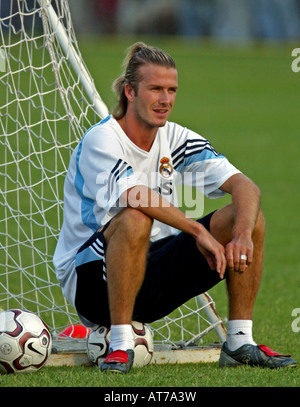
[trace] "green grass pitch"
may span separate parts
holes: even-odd
[[[300,173],[299,147],[300,111],[299,87],[300,73],[294,73],[291,68],[293,44],[270,46],[259,44],[246,47],[220,46],[200,41],[187,42],[173,38],[141,38],[146,42],[163,48],[175,57],[179,73],[179,90],[171,119],[196,131],[210,140],[214,147],[228,157],[231,162],[257,183],[262,193],[262,206],[267,226],[264,273],[254,310],[254,338],[257,343],[267,345],[279,352],[291,354],[299,363],[300,359],[300,333],[292,329],[292,324],[295,319],[292,315],[293,309],[300,308],[299,213],[300,191],[299,185]],[[33,375],[19,375],[1,376],[0,387],[98,387],[187,387],[298,387],[300,383],[300,368],[274,371],[247,367],[219,370],[217,363],[205,365],[178,365],[150,366],[140,369],[135,368],[128,376],[102,375],[97,369],[89,367],[46,367]],[[111,91],[111,84],[114,78],[120,74],[126,47],[140,38],[111,39],[104,38],[80,39],[79,44],[83,57],[100,93],[110,108],[114,105],[114,96]],[[221,318],[227,316],[227,302],[225,284],[221,283],[211,291]],[[228,197],[212,201],[205,200],[205,214],[229,202]]]

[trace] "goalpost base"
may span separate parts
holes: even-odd
[[[221,345],[217,344],[213,344],[209,346],[198,346],[188,347],[184,349],[155,349],[154,352],[153,357],[150,363],[159,365],[166,364],[173,364],[196,363],[211,363],[218,362],[220,354]]]
[[[153,356],[150,364],[162,365],[167,364],[201,363],[211,363],[218,362],[220,354],[221,344],[215,343],[208,346],[190,346],[183,348],[175,349],[171,349],[167,346],[164,347],[163,345],[155,346]],[[52,352],[47,362],[47,366],[69,366],[92,365],[87,355],[86,346],[86,339],[79,339],[77,340],[57,340],[53,341],[53,345]]]

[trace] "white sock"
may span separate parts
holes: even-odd
[[[113,350],[113,351],[118,350],[123,350],[125,351],[129,349],[134,349],[134,336],[131,324],[123,324],[121,325],[111,325],[111,338],[109,348]]]
[[[229,350],[233,351],[239,348],[245,344],[249,344],[256,345],[253,339],[252,334],[252,327],[253,323],[252,320],[229,320],[227,327],[227,337],[226,339]]]

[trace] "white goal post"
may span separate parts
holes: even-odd
[[[86,130],[108,114],[108,110],[95,87],[94,82],[81,56],[74,30],[67,0],[0,0],[0,177],[0,309],[21,308],[36,312],[48,325],[54,338],[66,326],[79,323],[76,312],[63,297],[55,275],[52,259],[62,222],[63,204],[63,184],[71,153]],[[205,293],[188,302],[169,316],[150,325],[154,335],[155,351],[166,350],[199,349],[205,335],[211,331],[216,333],[219,344],[225,340],[225,326],[216,311],[212,298]],[[86,351],[82,342],[78,341],[81,354]],[[173,360],[174,355],[165,361]]]

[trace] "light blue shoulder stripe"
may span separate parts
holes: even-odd
[[[108,115],[107,117],[101,120],[98,124],[103,124],[107,122],[111,117],[111,115]]]
[[[87,131],[82,138],[79,144],[76,156],[76,168],[75,183],[75,187],[81,199],[81,212],[82,222],[87,226],[93,230],[96,231],[99,227],[95,216],[94,211],[95,202],[91,199],[85,196],[83,192],[85,182],[79,168],[79,162],[82,150],[82,144],[83,140],[86,135],[91,129],[104,123],[108,121],[112,117],[109,114],[105,119],[94,125],[89,129]]]
[[[195,154],[193,154],[187,155],[182,162],[182,163],[178,165],[177,170],[179,172],[182,167],[186,167],[197,162],[206,161],[214,159],[223,159],[226,157],[222,154],[218,153],[217,155],[212,151],[208,149],[205,149],[200,152]]]

